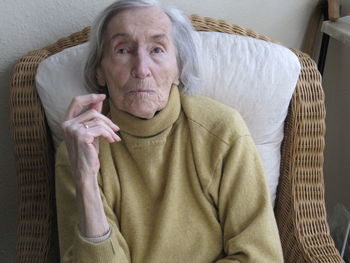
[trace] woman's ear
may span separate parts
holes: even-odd
[[[103,71],[102,70],[99,66],[96,71],[96,78],[99,85],[100,86],[106,86],[106,82]]]

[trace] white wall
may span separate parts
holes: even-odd
[[[324,71],[322,84],[325,94],[326,118],[326,128],[324,162],[325,195],[327,212],[329,216],[333,215],[335,206],[338,204],[344,205],[349,212],[350,210],[350,164],[349,160],[350,152],[350,120],[349,122],[350,110],[350,45],[345,45],[336,39],[330,38]],[[350,0],[340,0],[341,6],[341,16],[346,16],[350,15]],[[318,58],[322,35],[319,33],[314,56],[316,61]]]
[[[13,261],[15,246],[15,238],[17,218],[16,209],[16,179],[14,161],[9,128],[9,84],[11,71],[13,66],[19,57],[34,49],[38,49],[55,41],[59,38],[79,30],[92,23],[93,18],[97,12],[113,1],[109,0],[92,1],[88,0],[33,0],[29,1],[17,0],[0,0],[0,212],[0,262],[7,263]],[[301,48],[303,41],[308,20],[317,0],[234,0],[204,0],[200,1],[188,0],[164,0],[164,2],[177,5],[187,13],[197,13],[203,15],[226,20],[255,30],[283,43],[288,47]]]
[[[339,41],[334,39],[330,39],[324,72],[323,85],[325,93],[326,103],[326,125],[327,129],[326,134],[325,163],[324,168],[325,178],[327,207],[329,214],[332,214],[335,204],[343,204],[350,213],[350,121],[350,46],[345,45]]]

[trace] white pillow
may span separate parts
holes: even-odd
[[[265,168],[272,201],[274,203],[279,176],[280,162],[280,147],[283,136],[283,125],[291,97],[297,82],[300,71],[300,64],[298,58],[288,49],[279,45],[248,37],[213,32],[207,33],[197,32],[199,47],[203,61],[204,85],[197,93],[210,97],[236,109],[240,112],[248,127],[256,144]],[[37,89],[42,102],[53,137],[56,149],[62,139],[62,133],[59,124],[71,100],[74,96],[88,93],[83,84],[82,73],[89,44],[84,44],[69,48],[46,59],[38,67],[36,78]]]
[[[60,124],[69,105],[74,96],[87,94],[88,92],[83,83],[83,71],[88,49],[88,42],[80,45],[65,49],[65,50],[49,57],[40,63],[38,67],[35,80],[38,93],[40,97],[50,129],[51,129],[55,149],[57,149],[63,138],[63,136]]]
[[[284,133],[284,121],[288,112],[288,107],[299,76],[301,67],[298,57],[290,50],[280,45],[249,37],[211,32],[201,32],[199,35],[201,51],[203,55],[203,73],[204,85],[198,93],[212,98],[238,110],[244,119],[255,142],[267,175],[267,179],[273,203],[275,199],[280,171],[280,148]]]

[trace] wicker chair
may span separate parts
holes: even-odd
[[[281,150],[282,154],[281,171],[275,208],[275,212],[283,247],[285,262],[343,262],[330,236],[326,216],[324,197],[323,170],[323,158],[325,127],[325,117],[324,96],[321,85],[321,78],[315,64],[309,56],[297,50],[292,50],[299,58],[302,69],[297,85],[290,104],[287,118],[285,122],[285,134]],[[90,28],[85,29],[40,50],[31,52],[19,60],[14,69],[10,102],[11,108],[12,132],[16,157],[17,170],[19,210],[19,222],[17,232],[16,262],[59,262],[56,223],[54,183],[54,156],[52,142],[42,106],[36,90],[34,79],[38,65],[42,60],[64,49],[87,41]],[[248,36],[268,41],[272,40],[254,32],[226,22],[192,15],[191,20],[195,28],[199,31],[215,31]]]

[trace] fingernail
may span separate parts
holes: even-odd
[[[117,141],[121,141],[120,137],[116,134],[115,133],[114,139]]]

